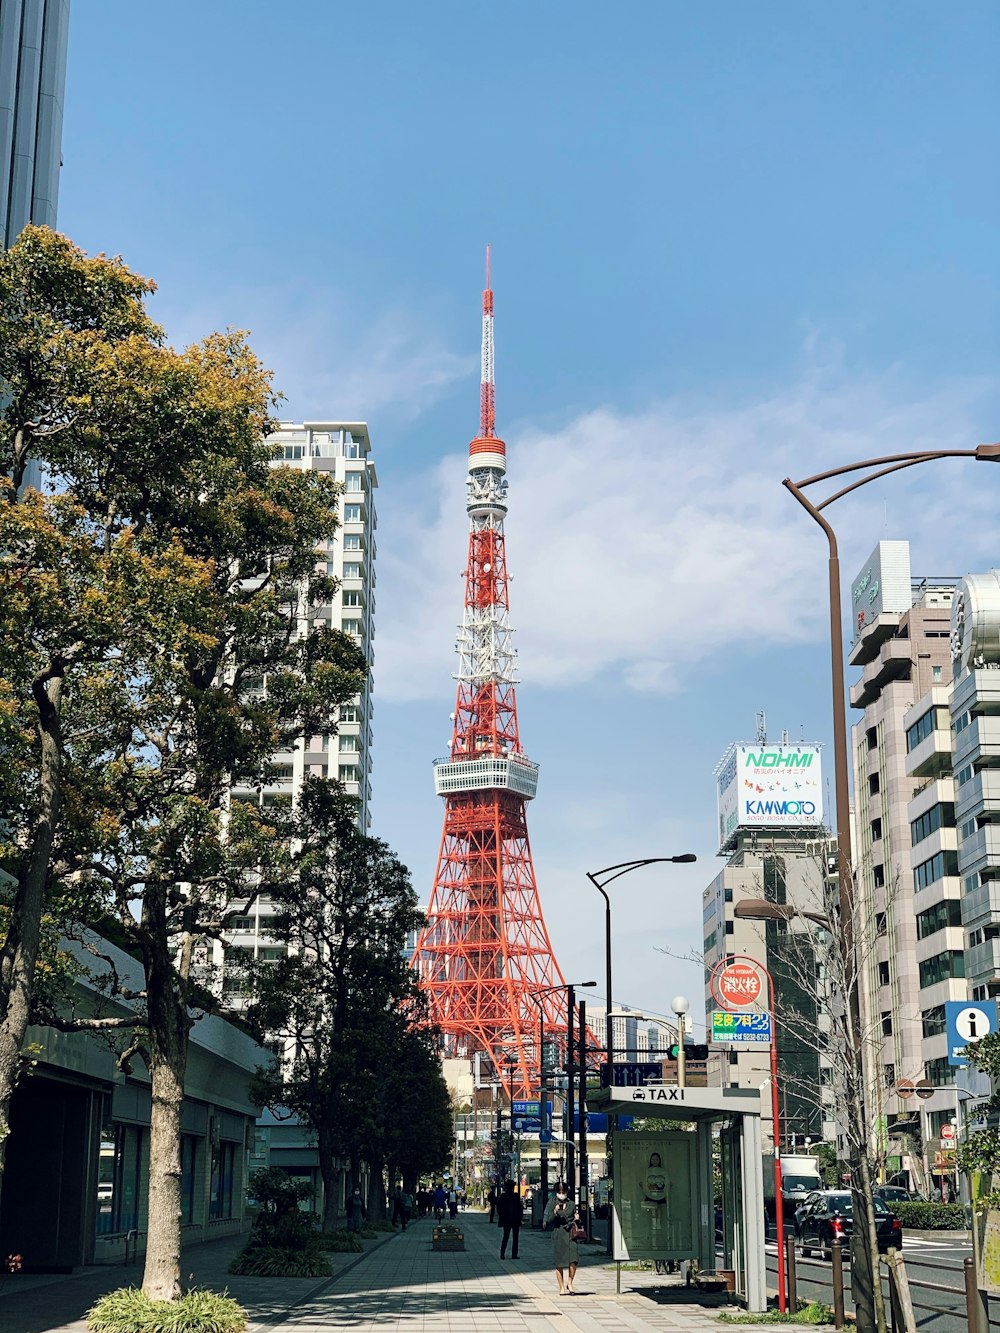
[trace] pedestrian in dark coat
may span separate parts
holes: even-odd
[[[523,1203],[515,1188],[514,1182],[508,1179],[497,1204],[498,1219],[503,1232],[500,1249],[500,1258],[505,1259],[508,1241],[511,1240],[511,1259],[518,1259],[519,1232],[523,1218]]]
[[[496,1187],[492,1185],[487,1195],[487,1201],[489,1204],[490,1212],[489,1219],[490,1223],[494,1223],[496,1209],[498,1200]]]

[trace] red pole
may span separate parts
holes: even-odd
[[[782,1173],[780,1151],[779,1099],[777,1069],[777,1039],[774,985],[768,969],[762,967],[768,981],[771,1004],[772,1035],[771,1040],[771,1081],[772,1123],[774,1147],[775,1212],[776,1228],[779,1312],[785,1313],[787,1308],[784,1231],[784,1219],[782,1189]]]

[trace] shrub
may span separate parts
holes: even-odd
[[[233,1260],[229,1269],[230,1274],[242,1276],[315,1278],[332,1276],[333,1270],[329,1262],[317,1248],[304,1249],[270,1246],[248,1245]]]
[[[153,1301],[138,1288],[117,1289],[103,1296],[87,1314],[88,1327],[95,1333],[243,1333],[247,1325],[246,1312],[227,1295],[197,1289],[186,1292],[177,1302]]]
[[[960,1204],[952,1203],[948,1204],[919,1202],[896,1202],[888,1205],[899,1218],[904,1228],[923,1230],[964,1230],[966,1226],[964,1207]]]
[[[316,1225],[314,1217],[300,1210],[299,1204],[310,1196],[311,1187],[308,1182],[294,1180],[278,1167],[255,1172],[250,1178],[250,1194],[259,1203],[260,1210],[254,1222],[250,1245],[269,1248],[306,1250],[315,1247]]]
[[[330,1252],[353,1253],[361,1252],[364,1248],[359,1239],[353,1234],[344,1230],[336,1230],[325,1233],[318,1233],[316,1237],[316,1245],[320,1250]]]
[[[801,1303],[798,1311],[781,1313],[773,1310],[766,1313],[737,1315],[722,1311],[717,1317],[720,1322],[740,1324],[767,1323],[765,1324],[783,1323],[805,1325],[825,1325],[834,1323],[834,1314],[831,1307],[822,1302]]]

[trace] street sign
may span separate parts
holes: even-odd
[[[771,1014],[765,1012],[735,1013],[724,1011],[712,1011],[711,1042],[722,1043],[732,1046],[766,1046],[771,1044],[773,1031]]]
[[[538,1134],[542,1130],[541,1105],[539,1100],[529,1101],[516,1101],[512,1105],[512,1128],[514,1133]],[[552,1101],[548,1104],[548,1123],[551,1123],[552,1111]]]
[[[935,1087],[927,1079],[923,1079],[916,1082],[914,1086],[915,1095],[922,1100],[928,1099],[934,1095]]]
[[[907,1079],[898,1080],[895,1086],[895,1091],[897,1096],[905,1100],[913,1096],[914,1092],[914,1085],[912,1081]]]
[[[539,1140],[541,1145],[549,1145],[553,1140],[554,1136],[552,1130],[546,1129],[539,1132]]]
[[[942,1142],[955,1140],[956,1134],[956,1129],[954,1125],[947,1123],[942,1124],[939,1131],[939,1135]]]
[[[945,1013],[949,1066],[965,1066],[964,1051],[966,1046],[998,1030],[998,1017],[997,1002],[988,1000],[971,1003],[967,1001],[945,1001]]]
[[[712,978],[712,992],[720,1007],[728,1011],[747,1009],[758,1002],[764,989],[764,982],[759,968],[751,962],[733,961],[716,970]]]
[[[653,1080],[659,1081],[662,1077],[662,1068],[659,1062],[642,1062],[636,1063],[616,1062],[612,1068],[612,1077],[610,1083],[607,1064],[601,1066],[601,1087],[614,1086],[618,1087],[631,1086],[645,1086],[646,1082]]]

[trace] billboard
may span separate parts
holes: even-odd
[[[907,540],[880,541],[852,584],[851,594],[853,642],[859,638],[867,625],[871,624],[882,612],[903,613],[912,605],[909,546]]]
[[[759,744],[733,745],[717,769],[720,851],[731,850],[741,829],[789,830],[821,827],[823,822],[821,748],[818,744]]]

